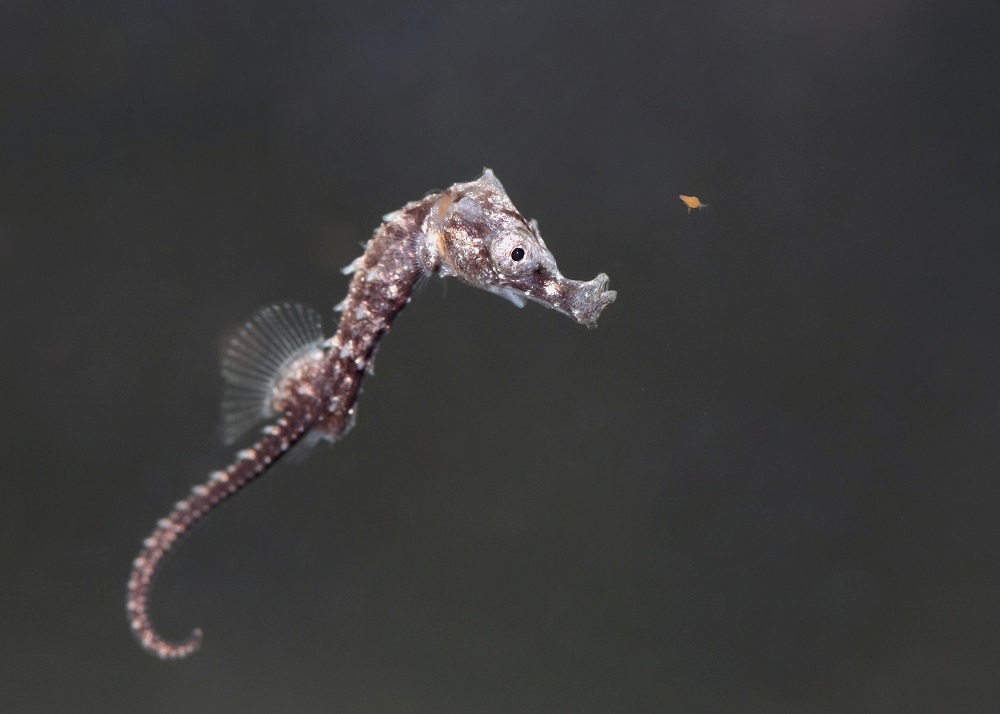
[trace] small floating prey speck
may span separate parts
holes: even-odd
[[[232,442],[261,419],[272,419],[255,445],[239,451],[231,464],[197,485],[158,523],[134,561],[127,588],[127,615],[132,631],[145,651],[162,659],[181,659],[198,649],[203,634],[197,628],[184,642],[172,643],[160,637],[148,614],[151,584],[163,557],[206,514],[262,474],[297,442],[321,438],[336,441],[353,426],[361,383],[366,372],[371,372],[376,346],[398,313],[407,305],[418,279],[433,273],[496,293],[523,307],[527,298],[559,311],[588,326],[594,326],[602,310],[617,298],[604,273],[587,282],[564,279],[540,235],[536,223],[523,218],[488,168],[478,180],[454,185],[386,216],[361,255],[344,272],[353,274],[346,299],[337,308],[342,314],[336,334],[324,340],[319,314],[304,305],[278,305],[263,309],[241,328],[224,355],[222,369],[226,384],[223,408],[223,436]]]
[[[688,208],[688,212],[689,214],[693,208],[701,209],[708,206],[708,204],[704,204],[696,196],[679,195],[679,198],[685,203]]]

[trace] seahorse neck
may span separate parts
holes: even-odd
[[[419,254],[424,234],[423,225],[436,196],[429,197],[409,205],[387,218],[368,242],[364,253],[350,265],[353,275],[347,297],[341,305],[342,317],[333,343],[341,356],[350,358],[362,372],[367,368],[380,338],[389,328],[396,315],[409,303],[416,282],[426,270]]]

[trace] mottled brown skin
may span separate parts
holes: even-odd
[[[357,399],[365,372],[371,369],[375,349],[397,314],[408,304],[418,278],[434,272],[504,296],[522,306],[525,297],[565,313],[591,327],[602,310],[615,299],[615,292],[606,290],[607,277],[603,274],[588,282],[567,280],[560,275],[533,222],[526,221],[514,208],[499,182],[488,169],[479,180],[455,185],[442,193],[432,194],[388,216],[368,243],[363,255],[350,266],[353,276],[336,335],[286,366],[275,382],[271,407],[276,418],[253,447],[239,452],[234,462],[191,490],[157,525],[133,563],[127,590],[127,612],[131,628],[144,650],[162,659],[180,659],[196,651],[203,635],[197,628],[186,641],[175,643],[164,640],[153,627],[148,607],[151,584],[162,558],[193,525],[222,502],[254,480],[310,431],[335,441],[353,426]]]

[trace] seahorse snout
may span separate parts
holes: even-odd
[[[571,314],[577,321],[590,327],[595,326],[598,318],[603,309],[613,302],[617,296],[616,291],[606,289],[610,279],[606,274],[602,273],[590,281],[578,283],[573,289],[568,301]]]

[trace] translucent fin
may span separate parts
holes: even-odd
[[[322,343],[322,320],[318,313],[308,306],[300,304],[282,304],[265,307],[241,327],[223,354],[221,370],[226,383],[222,403],[221,437],[226,444],[232,443],[260,420],[273,415],[272,402],[274,385],[286,365]]]
[[[302,463],[309,457],[315,447],[322,441],[332,441],[331,437],[318,430],[310,430],[304,435],[297,444],[292,447],[285,457],[286,463]]]
[[[348,275],[352,274],[361,267],[363,263],[364,255],[361,255],[356,258],[349,264],[341,269],[341,271],[344,275]]]
[[[429,282],[433,273],[427,270],[422,270],[419,275],[413,291],[414,295],[421,293]],[[447,285],[447,281],[442,281],[441,285]]]
[[[491,292],[507,299],[519,308],[524,308],[527,302],[525,297],[518,292],[510,288],[504,287],[488,287],[487,289]]]

